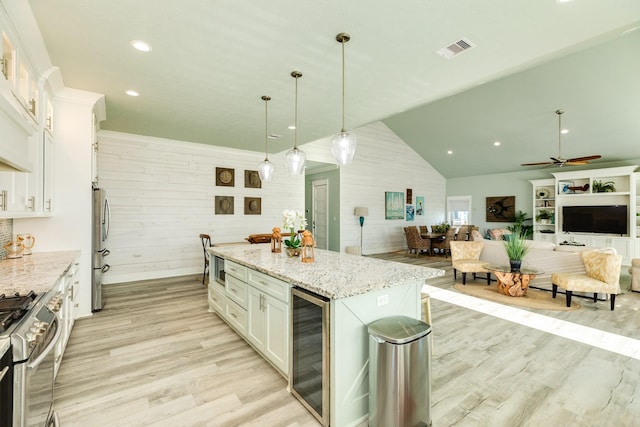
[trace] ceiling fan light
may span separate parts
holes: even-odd
[[[303,174],[306,158],[306,154],[301,150],[296,147],[294,147],[287,152],[285,156],[286,167],[289,174],[292,175],[299,175]]]
[[[266,158],[265,159],[265,160],[259,164],[258,169],[258,173],[262,181],[267,182],[271,181],[273,176],[274,168],[271,162]]]
[[[357,141],[354,135],[344,131],[342,131],[333,138],[332,143],[332,153],[338,165],[344,165],[350,164],[354,158],[357,146]]]

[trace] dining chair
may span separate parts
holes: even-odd
[[[437,249],[446,256],[451,253],[450,246],[451,241],[455,240],[456,228],[450,227],[445,234],[444,237],[439,240],[432,240],[432,249]]]
[[[416,226],[407,226],[409,227],[404,227],[404,229],[407,245],[406,257],[411,251],[415,251],[416,259],[418,256],[419,252],[424,251],[431,252],[431,239],[423,239],[420,235]]]
[[[209,271],[209,255],[206,250],[207,247],[211,247],[212,246],[211,242],[211,238],[210,235],[206,234],[200,234],[199,237],[200,238],[204,254],[204,268],[202,282],[204,285],[206,276]]]

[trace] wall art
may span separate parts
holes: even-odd
[[[515,217],[515,196],[499,196],[495,197],[486,197],[486,222],[513,222]]]
[[[244,215],[261,215],[261,198],[257,197],[244,197]]]
[[[401,220],[405,218],[404,197],[404,192],[385,192],[385,219],[399,219]]]
[[[215,196],[215,214],[234,214],[234,196]]]
[[[413,205],[406,205],[406,221],[414,221],[415,210]]]
[[[416,207],[415,211],[416,215],[424,215],[424,196],[416,196]]]
[[[223,186],[234,187],[235,170],[231,168],[216,167],[216,186]]]
[[[407,204],[411,204],[413,203],[412,198],[412,189],[406,189],[406,202]]]
[[[244,173],[245,184],[245,188],[261,188],[261,180],[258,171],[252,170],[245,170]]]

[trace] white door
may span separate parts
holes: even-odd
[[[328,204],[328,195],[329,191],[327,179],[322,179],[320,180],[312,181],[312,216],[313,220],[312,227],[312,232],[316,243],[316,247],[320,249],[328,249],[328,237],[329,229],[328,224],[329,220],[328,217],[329,213]]]

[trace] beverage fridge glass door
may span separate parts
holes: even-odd
[[[289,381],[291,393],[326,427],[330,420],[329,402],[330,392],[329,386],[330,374],[329,367],[330,349],[329,318],[330,303],[326,298],[310,293],[298,288],[292,288],[291,355],[291,369]]]

